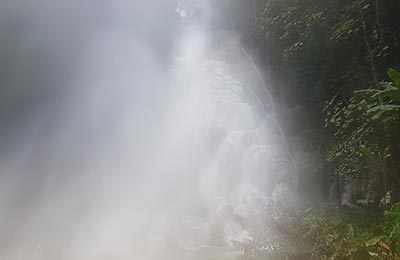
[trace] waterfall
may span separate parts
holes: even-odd
[[[277,193],[287,191],[280,186],[280,191],[276,189],[279,178],[286,174],[287,169],[279,165],[285,155],[282,145],[272,134],[273,130],[254,107],[245,98],[245,90],[239,79],[250,75],[234,74],[231,67],[239,64],[231,64],[232,60],[242,60],[239,39],[236,34],[225,35],[224,50],[215,50],[208,35],[200,27],[189,28],[178,49],[182,51],[174,63],[174,88],[179,98],[173,102],[175,108],[171,114],[177,120],[172,125],[173,130],[169,131],[179,136],[180,142],[174,137],[169,139],[176,143],[185,143],[185,155],[182,159],[192,158],[186,156],[194,153],[194,161],[189,164],[194,167],[184,173],[193,181],[196,192],[194,201],[190,201],[188,207],[199,207],[199,211],[203,210],[202,214],[182,217],[196,219],[194,229],[201,230],[202,242],[206,245],[211,243],[231,245],[234,240],[249,239],[248,233],[234,221],[235,217],[245,218],[260,210],[269,200],[278,199]],[[251,63],[240,62],[241,71],[251,71]]]
[[[74,60],[62,74],[68,79],[57,79],[57,62],[46,64],[45,81],[34,68],[30,68],[38,78],[37,94],[31,104],[20,105],[24,115],[11,127],[12,147],[5,152],[2,158],[0,181],[0,258],[11,260],[83,259],[87,260],[108,259],[175,259],[176,255],[169,256],[169,251],[212,250],[220,246],[227,248],[232,247],[235,240],[252,239],[240,221],[256,213],[277,196],[277,188],[286,192],[279,179],[288,174],[287,169],[281,165],[285,152],[273,128],[256,105],[249,102],[247,87],[255,87],[253,66],[243,54],[239,35],[230,31],[222,31],[217,43],[206,22],[184,22],[179,32],[170,32],[176,39],[159,43],[167,33],[155,26],[148,32],[142,28],[153,21],[147,17],[137,22],[141,14],[135,7],[151,10],[152,5],[133,3],[118,0],[86,14],[87,2],[66,5],[67,11],[80,10],[75,19],[82,22],[82,27],[75,21],[70,29],[65,16],[57,17],[60,6],[43,2],[44,10],[40,11],[30,6],[26,12],[30,33],[21,35],[21,39],[31,42],[30,51],[37,54],[55,52],[62,62],[69,63],[68,53],[79,53],[70,58]],[[57,25],[64,25],[66,35],[76,37],[73,48],[65,43],[54,42],[53,36],[62,35]],[[47,14],[50,20],[48,25],[39,14]],[[179,13],[184,19],[190,13],[179,9]],[[39,83],[49,84],[48,88],[42,88]],[[156,23],[170,22],[169,18]],[[18,6],[11,6],[18,13]],[[51,18],[58,22],[51,25]]]

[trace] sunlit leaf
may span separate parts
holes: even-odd
[[[380,105],[372,108],[367,111],[368,113],[381,112],[386,112],[399,111],[400,109],[400,105]]]

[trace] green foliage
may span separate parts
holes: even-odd
[[[370,259],[396,259],[400,232],[400,204],[395,204],[391,209],[386,211],[385,216],[366,213],[361,214],[353,211],[332,209],[318,210],[300,210],[288,212],[283,216],[277,218],[265,217],[264,221],[251,229],[252,240],[236,244],[242,251],[242,260],[254,260],[269,259],[273,260],[288,259],[326,260],[343,259],[365,260]]]
[[[398,251],[400,248],[400,203],[395,203],[390,209],[385,211],[384,231],[394,249]]]
[[[365,199],[359,199],[355,201],[356,204],[362,206],[363,206],[365,207],[370,205],[375,203],[374,202],[373,200]]]
[[[388,75],[394,83],[397,88],[400,88],[400,72],[397,71],[393,69],[389,69],[388,74]]]
[[[322,1],[310,0],[268,0],[262,4],[255,16],[254,26],[256,35],[264,38],[267,46],[271,50],[269,59],[272,64],[272,73],[280,87],[289,74],[292,80],[283,88],[300,92],[302,101],[310,102],[314,105],[318,105],[329,99],[334,95],[348,95],[358,88],[371,86],[384,77],[388,66],[398,65],[390,60],[399,56],[399,48],[393,45],[400,37],[397,25],[400,25],[400,19],[392,19],[398,16],[396,10],[400,6],[396,0],[381,1],[377,4],[376,0],[347,0],[343,1],[331,0]],[[309,109],[313,114],[315,106]]]
[[[399,251],[400,207],[395,202],[400,200],[400,94],[400,73],[392,68],[387,73],[387,68],[399,66],[400,44],[400,2],[396,0],[324,0],[269,0],[262,2],[255,16],[252,38],[256,44],[262,41],[268,57],[264,63],[271,75],[273,93],[278,102],[289,106],[290,111],[303,111],[307,116],[307,121],[293,113],[285,117],[286,122],[296,121],[298,125],[290,126],[292,130],[288,135],[294,140],[304,132],[319,133],[322,137],[314,153],[325,158],[319,171],[338,180],[338,197],[340,197],[341,180],[351,181],[354,207],[346,210],[333,209],[317,211],[294,211],[272,216],[268,212],[257,218],[256,224],[249,225],[253,239],[239,244],[244,260],[270,259],[399,259],[395,252]],[[312,142],[317,139],[315,134],[308,141],[303,139],[303,143]]]
[[[381,1],[377,0],[324,0],[268,0],[261,3],[255,15],[253,30],[253,39],[257,44],[262,39],[267,57],[265,62],[271,75],[274,98],[289,107],[289,111],[302,111],[302,114],[290,113],[284,117],[285,122],[295,122],[289,125],[289,142],[303,138],[303,142],[318,143],[319,148],[314,150],[315,154],[314,158],[325,158],[318,170],[325,173],[333,172],[335,176],[349,176],[357,183],[364,186],[355,199],[368,197],[369,193],[374,193],[370,199],[375,200],[389,190],[394,190],[396,199],[400,199],[400,193],[391,186],[398,186],[400,182],[395,180],[400,161],[399,132],[400,93],[398,87],[400,75],[393,68],[388,74],[393,82],[379,82],[387,78],[387,68],[399,66],[400,49],[397,45],[400,41],[400,15],[400,2],[396,0]],[[304,140],[305,136],[299,136],[305,132],[317,133]],[[300,153],[297,143],[291,147],[295,154]]]
[[[398,149],[395,145],[400,139],[400,89],[396,82],[382,82],[378,88],[355,91],[355,94],[347,101],[343,101],[335,97],[326,103],[324,111],[326,115],[325,126],[331,131],[333,136],[327,151],[327,159],[335,164],[335,173],[340,176],[348,176],[355,177],[372,172],[378,174],[381,187],[381,193],[385,193],[391,190],[395,190],[397,179],[396,173],[399,169],[394,155]],[[394,81],[398,79],[399,73],[394,70],[390,70],[388,74]]]
[[[397,45],[400,41],[400,15],[400,2],[396,0],[381,1],[377,0],[346,0],[342,1],[332,0],[321,1],[313,0],[268,0],[261,3],[255,15],[253,37],[258,41],[260,37],[264,42],[268,60],[267,65],[271,74],[273,91],[275,98],[290,106],[290,111],[298,111],[300,106],[308,117],[307,121],[301,121],[296,113],[287,116],[285,120],[299,123],[290,127],[294,130],[289,135],[296,139],[299,133],[306,132],[323,133],[319,142],[324,144],[322,149],[316,149],[317,153],[324,152],[329,166],[326,172],[333,170],[336,176],[348,176],[360,182],[366,183],[364,189],[358,197],[366,198],[367,186],[373,182],[372,188],[376,194],[373,200],[390,190],[394,191],[394,197],[400,200],[400,193],[392,187],[400,184],[395,173],[399,170],[400,152],[399,114],[400,110],[400,73],[393,69],[386,71],[388,67],[399,66],[400,49]],[[392,82],[380,82],[388,76]],[[324,120],[326,131],[320,128]],[[308,142],[315,142],[315,135]]]
[[[326,115],[326,126],[332,133],[333,137],[328,146],[327,157],[335,166],[335,174],[339,176],[362,177],[372,173],[378,177],[380,196],[373,200],[369,198],[362,198],[355,201],[363,210],[359,212],[353,209],[341,211],[334,209],[315,211],[293,211],[273,217],[265,213],[263,220],[251,228],[252,240],[237,244],[243,253],[243,260],[272,259],[396,259],[396,253],[399,249],[400,237],[400,204],[392,205],[394,196],[392,190],[396,191],[397,173],[399,169],[395,159],[396,149],[392,140],[399,140],[400,134],[399,119],[399,111],[394,107],[400,104],[398,97],[400,89],[395,81],[398,74],[395,70],[390,70],[389,75],[394,82],[382,82],[378,87],[358,91],[347,101],[335,97],[326,103],[324,111]],[[371,215],[368,210],[379,209],[378,205],[381,209]],[[384,216],[381,210],[385,209]]]
[[[340,16],[336,25],[335,26],[330,38],[330,42],[335,43],[345,40],[347,40],[362,31],[362,18],[367,14],[371,7],[371,4],[364,0],[357,0],[351,2],[343,7]]]

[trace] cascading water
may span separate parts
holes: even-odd
[[[178,117],[179,122],[183,122],[185,128],[194,136],[190,139],[197,140],[196,145],[189,145],[185,142],[188,154],[195,147],[196,159],[202,158],[199,166],[193,172],[194,185],[198,187],[198,204],[192,203],[188,206],[198,205],[204,209],[207,214],[201,218],[197,215],[198,222],[202,222],[202,241],[203,245],[218,244],[231,245],[234,240],[249,239],[249,234],[234,221],[234,217],[246,217],[261,209],[260,204],[267,203],[272,197],[280,170],[276,162],[278,158],[284,156],[283,146],[270,135],[271,128],[244,99],[245,91],[239,82],[238,78],[244,75],[231,75],[229,68],[230,64],[224,57],[240,59],[242,55],[238,38],[234,34],[225,37],[226,52],[214,52],[205,33],[200,29],[192,28],[183,40],[182,55],[178,58],[174,73],[178,76],[177,83],[177,88],[183,92],[183,103],[178,102],[177,109],[183,113],[183,118]],[[244,71],[251,71],[251,64],[245,62],[240,64]],[[171,132],[180,134],[177,129]]]
[[[241,81],[253,67],[242,52],[237,34],[225,31],[221,47],[217,49],[208,30],[200,23],[192,24],[188,22],[173,49],[173,57],[170,64],[162,63],[146,42],[138,40],[137,32],[130,29],[122,8],[122,20],[90,29],[90,37],[85,42],[79,64],[68,82],[68,90],[34,108],[19,135],[20,142],[3,160],[1,181],[0,258],[9,260],[24,259],[38,260],[57,259],[196,259],[208,259],[206,254],[220,255],[218,259],[231,259],[234,254],[228,250],[212,251],[216,246],[231,247],[234,242],[252,238],[236,219],[249,217],[272,198],[282,170],[275,162],[285,153],[279,140],[274,137],[272,127],[245,98],[246,90]],[[241,68],[242,74],[235,74],[231,68],[236,66]],[[179,10],[180,16],[187,16],[187,11]],[[116,1],[124,7],[126,2]]]

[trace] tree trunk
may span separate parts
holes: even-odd
[[[362,37],[366,46],[368,54],[368,61],[369,59],[372,74],[375,87],[378,86],[379,82],[377,71],[376,72],[375,59],[373,53],[373,51],[370,43],[368,39],[368,34],[366,24],[364,19],[362,19],[362,24],[363,32],[364,36]]]

